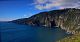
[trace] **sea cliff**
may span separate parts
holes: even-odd
[[[67,33],[69,33],[76,34],[74,33],[79,32],[80,28],[80,9],[72,8],[68,8],[66,9],[54,10],[46,12],[42,12],[32,16],[28,18],[21,19],[10,21],[12,22],[20,24],[23,24],[36,26],[51,27],[58,27],[62,29],[67,31]]]

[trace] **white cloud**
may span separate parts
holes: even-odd
[[[34,0],[36,4],[43,4],[47,2],[47,0]]]
[[[80,8],[80,0],[36,0],[34,1],[35,5],[34,3],[35,7],[36,8],[40,10],[47,9],[52,9],[54,7],[59,7],[59,9],[68,8]]]

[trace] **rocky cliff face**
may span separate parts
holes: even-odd
[[[61,28],[65,30],[70,33],[74,33],[73,34],[79,31],[78,29],[80,29],[80,9],[70,8],[66,9],[58,10],[55,10],[47,12],[42,12],[33,16],[32,16],[27,19],[18,20],[14,20],[13,23],[15,21],[16,24],[17,22],[23,24],[32,25],[41,26],[48,27],[52,27],[56,26]]]

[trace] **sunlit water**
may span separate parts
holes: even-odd
[[[66,34],[64,30],[62,30],[59,28],[53,27],[55,28],[47,28],[34,26],[23,25],[12,23],[0,22],[0,27],[1,37],[1,41],[4,42],[56,42],[56,41],[66,37],[67,36],[69,35],[67,34]]]

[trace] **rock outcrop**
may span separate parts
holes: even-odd
[[[25,18],[21,20],[15,20],[12,22],[23,24],[32,25],[36,26],[34,25],[38,26],[51,27],[52,27],[56,26],[61,28],[67,31],[68,32],[73,34],[79,31],[78,29],[80,29],[80,9],[70,8],[66,8],[68,9],[55,10],[47,12],[42,12],[38,14],[32,16],[26,19],[27,18]]]

